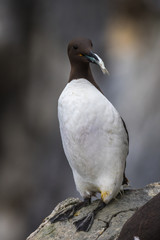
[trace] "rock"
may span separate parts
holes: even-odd
[[[68,240],[88,240],[92,239],[97,240],[116,240],[124,224],[134,213],[138,209],[153,197],[160,192],[160,183],[154,183],[149,185],[142,189],[131,189],[125,190],[124,194],[122,195],[119,194],[116,199],[111,201],[105,208],[98,213],[95,219],[92,227],[89,232],[76,232],[75,225],[74,227],[73,222],[85,215],[96,207],[99,201],[100,200],[95,200],[90,206],[83,208],[71,219],[67,221],[59,222],[52,224],[50,223],[49,219],[54,216],[54,214],[62,210],[68,208],[81,200],[73,198],[67,199],[59,204],[57,206],[49,216],[45,218],[43,222],[36,231],[31,234],[26,240],[61,240],[59,239]]]

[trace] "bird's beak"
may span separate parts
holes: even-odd
[[[101,69],[104,74],[108,74],[109,76],[109,73],[104,64],[104,63],[100,57],[96,54],[90,51],[89,54],[86,54],[84,55],[89,61],[90,62],[94,63],[100,66]]]

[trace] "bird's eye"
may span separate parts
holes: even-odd
[[[78,47],[77,45],[73,45],[73,47],[75,50],[79,48]]]

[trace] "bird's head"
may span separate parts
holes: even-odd
[[[93,46],[92,41],[89,39],[82,38],[78,38],[71,41],[68,46],[68,53],[69,59],[71,63],[71,65],[76,64],[84,64],[88,65],[89,63],[93,63],[99,65],[103,73],[106,74],[106,73],[109,74],[109,73],[105,67],[103,62],[101,58],[96,54],[92,52]]]

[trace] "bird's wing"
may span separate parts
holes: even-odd
[[[127,136],[128,146],[129,144],[129,134],[125,123],[122,117],[121,118],[122,122],[127,135]]]
[[[126,162],[125,165],[123,176],[123,180],[122,185],[128,185],[128,181],[129,182],[126,176],[125,176]],[[122,117],[121,118],[122,122],[127,135],[127,136],[128,146],[129,144],[129,134],[125,123]],[[129,154],[129,151],[128,152]]]

